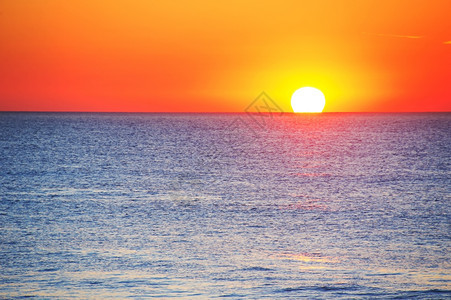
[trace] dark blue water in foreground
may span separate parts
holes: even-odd
[[[274,118],[241,114],[96,114],[0,113],[0,298],[28,297],[45,298],[171,298],[175,297],[208,298],[224,297],[237,298],[433,298],[442,299],[451,297],[451,209],[450,199],[451,191],[451,114],[350,114],[290,115]]]

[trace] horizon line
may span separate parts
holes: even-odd
[[[317,115],[324,114],[347,113],[451,113],[451,111],[340,111],[312,113],[308,113],[283,112],[260,112],[230,111],[215,111],[211,112],[207,111],[74,111],[61,111],[39,110],[0,110],[0,113],[116,113],[145,114],[272,114],[276,115],[287,114],[299,114]]]

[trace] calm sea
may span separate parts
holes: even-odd
[[[357,114],[283,115],[212,114],[0,113],[0,298],[176,298],[320,298],[434,298],[451,298],[451,117],[451,113]]]

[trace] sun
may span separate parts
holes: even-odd
[[[291,104],[292,108],[295,113],[320,113],[323,111],[325,104],[325,97],[323,93],[319,90],[315,88],[311,87],[302,87],[294,92],[291,98]]]

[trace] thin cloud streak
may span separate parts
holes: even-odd
[[[366,34],[379,36],[384,37],[402,38],[413,39],[419,39],[423,38],[423,36],[411,35],[405,35],[391,34],[375,33],[371,33],[363,32]]]

